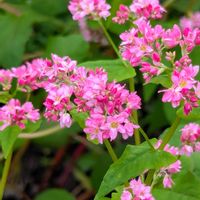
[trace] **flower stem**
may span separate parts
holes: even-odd
[[[101,20],[98,20],[98,22],[106,37],[109,43],[110,43],[118,57],[121,59],[121,56],[118,50],[118,49],[110,36],[105,27]]]
[[[4,167],[3,169],[2,178],[0,184],[0,200],[4,199],[3,198],[4,191],[6,184],[9,171],[12,157],[12,151],[11,151],[8,156],[6,160],[5,161]]]
[[[159,149],[162,150],[163,150],[167,143],[170,141],[174,134],[179,124],[181,119],[178,117],[177,116],[174,122],[170,128],[167,132],[165,136],[164,137],[163,141],[160,146]]]
[[[172,4],[172,2],[173,4],[175,0],[166,0],[163,4],[164,9],[165,8],[169,8]]]
[[[106,37],[108,41],[111,45],[113,48],[116,54],[122,62],[125,67],[129,67],[129,66],[122,58],[118,50],[118,49],[110,36],[104,25],[100,19],[98,22]],[[135,144],[137,145],[140,144],[141,140],[140,139],[140,135],[138,131],[139,130],[136,130],[134,136],[135,140]],[[135,91],[134,80],[135,79],[131,78],[127,80],[130,82],[129,83],[129,87],[130,91],[131,92]],[[138,122],[138,115],[136,110],[135,112],[134,110],[133,115],[136,121],[137,124]]]
[[[31,139],[39,138],[42,137],[47,136],[53,134],[58,131],[61,130],[61,127],[58,125],[54,127],[51,127],[51,128],[36,132],[31,134],[27,133],[22,133],[18,135],[18,138]]]
[[[105,140],[104,143],[107,149],[109,154],[113,161],[114,162],[118,160],[118,159],[109,141],[107,140]]]

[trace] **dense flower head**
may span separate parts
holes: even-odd
[[[37,121],[40,117],[39,110],[35,109],[34,108],[31,102],[27,102],[22,105],[21,104],[19,100],[15,99],[11,99],[6,105],[0,108],[0,122],[1,124],[0,129],[1,131],[5,129],[6,127],[14,125],[18,125],[22,130],[23,128],[24,130],[26,121],[29,120],[33,122]]]
[[[130,7],[130,10],[138,17],[144,17],[148,19],[151,18],[156,19],[161,18],[163,14],[165,11],[165,9],[160,5],[159,0],[134,0]]]
[[[180,25],[182,29],[188,28],[192,29],[196,28],[200,28],[200,12],[194,12],[196,13],[191,13],[193,14],[189,17],[182,17],[180,21]]]
[[[200,151],[199,146],[200,148],[200,125],[195,123],[190,123],[186,125],[180,130],[182,131],[181,138],[180,138],[182,143],[181,150],[181,154],[183,154],[189,156],[194,152],[198,152]]]
[[[124,24],[127,20],[133,21],[137,19],[142,18],[146,20],[151,19],[157,19],[162,18],[163,14],[165,13],[165,9],[160,5],[159,0],[133,0],[132,4],[129,6],[123,5],[122,3],[119,7],[119,9],[116,13],[116,15],[113,19],[114,22],[120,24]]]
[[[163,90],[164,94],[162,100],[164,102],[171,102],[173,107],[179,106],[183,101],[184,105],[184,111],[186,115],[190,113],[192,109],[199,106],[198,101],[199,98],[195,91],[198,91],[198,87],[199,83],[195,78],[199,71],[199,66],[192,66],[191,61],[188,57],[189,56],[183,56],[180,60],[175,63],[176,67],[173,72],[171,77],[172,83],[172,87],[166,90]]]
[[[24,92],[30,92],[40,88],[42,88],[48,93],[44,103],[45,108],[44,117],[49,120],[59,122],[61,127],[70,127],[72,123],[72,119],[70,112],[75,109],[78,112],[87,112],[89,116],[86,120],[86,125],[84,131],[88,134],[90,139],[97,139],[99,143],[103,143],[104,139],[115,140],[119,132],[125,140],[126,139],[134,134],[135,129],[140,127],[132,122],[131,117],[133,110],[140,109],[141,104],[141,100],[135,91],[131,93],[126,89],[124,85],[117,84],[115,81],[111,82],[108,82],[108,76],[103,68],[96,68],[96,70],[90,70],[83,67],[77,67],[77,62],[67,57],[60,57],[52,53],[51,59],[36,59],[18,68],[13,68],[10,70],[0,70],[1,77],[0,78],[0,84],[3,86],[4,90],[9,90],[11,86],[11,82],[13,77],[17,78],[18,82],[17,90],[20,90]],[[25,127],[23,122],[26,118],[22,116],[18,114],[19,118],[11,116],[5,117],[2,113],[14,106],[13,113],[16,109],[17,114],[20,107],[20,102],[17,100],[12,100],[5,105],[1,110],[1,121],[3,121],[3,127],[2,129],[11,124],[16,124],[23,128]],[[22,107],[22,114],[23,116],[24,112],[23,107],[28,108],[27,112],[31,112],[34,117],[36,110],[26,107],[31,104],[26,103]],[[30,115],[27,119],[34,121]]]
[[[177,161],[166,167],[161,168],[159,173],[157,174],[160,176],[164,177],[163,180],[163,184],[164,188],[170,188],[172,187],[174,183],[172,179],[172,175],[176,173],[180,172],[181,168],[181,162],[182,161],[178,160]],[[180,152],[178,148],[173,146],[171,146],[168,144],[164,147],[164,151],[165,151],[175,156],[181,155],[180,154]],[[160,139],[155,146],[158,149],[162,142]]]
[[[199,82],[195,79],[199,71],[199,66],[193,66],[189,55],[194,48],[196,46],[200,44],[200,29],[191,29],[187,28],[182,31],[179,26],[175,25],[170,29],[165,30],[162,26],[158,25],[152,27],[149,21],[142,17],[133,22],[134,27],[120,35],[122,41],[120,46],[121,54],[123,59],[128,61],[134,67],[139,66],[144,78],[146,83],[150,82],[152,78],[164,74],[168,77],[171,73],[171,87],[161,91],[165,93],[164,94],[162,100],[164,102],[171,102],[173,107],[178,107],[183,101],[184,107],[184,113],[187,115],[195,108],[199,106],[199,96],[200,86]],[[181,49],[182,53],[182,57],[177,60],[176,52],[170,50],[177,46]],[[169,67],[165,63],[170,62]],[[164,59],[163,55],[165,55],[166,62]],[[170,85],[170,79],[169,82]]]
[[[136,180],[137,179],[132,179],[134,180],[131,180],[128,187],[124,188],[123,192],[121,196],[121,200],[153,200],[156,199],[152,196],[151,192],[151,188],[152,187],[144,185],[140,179]]]
[[[84,18],[87,16],[95,20],[97,20],[101,18],[106,18],[110,15],[109,8],[110,10],[110,5],[105,2],[107,1],[103,0],[71,0],[69,4],[68,8],[72,15],[74,20],[79,20]]]
[[[123,24],[127,21],[128,21],[130,13],[130,11],[129,7],[125,6],[126,5],[121,4],[118,11],[117,10],[116,16],[112,19],[115,23],[122,24]]]

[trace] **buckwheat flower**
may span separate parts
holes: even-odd
[[[200,130],[200,125],[195,123],[190,123],[186,125],[180,130],[182,131],[181,138],[180,138],[182,143],[181,150],[181,154],[189,156],[194,152],[199,152],[199,148]]]
[[[6,105],[0,108],[0,121],[2,124],[0,127],[0,129],[1,131],[5,129],[6,127],[14,125],[18,125],[21,129],[24,129],[25,127],[25,123],[28,119],[29,120],[33,122],[36,122],[40,117],[39,111],[36,108],[35,110],[31,102],[26,102],[25,104],[21,105],[20,101],[16,99],[11,99]]]
[[[159,4],[159,0],[134,0],[130,7],[130,10],[138,17],[144,17],[148,19],[150,18],[157,19],[162,17],[164,12],[165,12],[165,9]]]
[[[200,82],[198,82],[196,86],[195,91],[196,96],[200,99]]]
[[[4,91],[5,90],[9,90],[11,87],[11,83],[13,76],[12,72],[10,70],[6,70],[2,69],[0,71],[0,83],[2,86]]]
[[[180,45],[184,51],[182,51],[186,54],[191,52],[196,45],[199,45],[199,29],[192,29],[194,30],[187,28],[186,27],[183,31],[183,40],[184,41],[180,42]]]
[[[102,127],[105,123],[105,116],[104,116],[101,114],[91,114],[89,118],[87,119],[85,123],[86,127],[85,129],[84,127],[84,132],[90,136],[88,137],[92,140],[93,140],[97,139],[100,144],[102,144],[104,140],[109,138],[109,136],[103,129],[102,131]]]
[[[174,183],[172,179],[172,175],[176,173],[180,172],[181,168],[181,162],[182,161],[178,160],[177,161],[173,163],[166,167],[161,168],[159,174],[158,172],[158,176],[159,176],[163,177],[164,175],[163,182],[163,186],[166,188],[171,188]],[[180,154],[180,152],[178,148],[177,147],[171,146],[168,144],[167,144],[164,149],[164,151],[165,151],[175,156],[181,155]],[[159,148],[162,142],[160,139],[155,146],[155,148]]]
[[[67,127],[67,128],[71,127],[72,123],[72,121],[71,117],[68,113],[64,113],[62,112],[58,115],[60,115],[60,124],[61,128]]]
[[[174,25],[172,29],[169,29],[164,32],[162,36],[162,40],[165,46],[169,48],[172,48],[178,45],[179,44],[180,44],[182,37],[182,33],[180,29],[177,25]]]
[[[123,24],[127,21],[128,21],[130,13],[130,11],[128,7],[122,4],[121,4],[118,11],[117,10],[116,16],[112,19],[115,23],[122,24]]]
[[[63,127],[63,125],[62,121],[65,120],[60,117],[63,117],[63,112],[64,110],[68,111],[71,110],[72,106],[70,103],[70,98],[73,92],[73,88],[69,86],[62,84],[64,85],[56,86],[57,85],[49,87],[47,91],[48,91],[48,95],[44,103],[46,109],[44,115],[47,119],[55,121],[60,121],[61,119],[61,124]]]
[[[151,190],[150,186],[148,186],[144,185],[140,179],[136,180],[137,179],[133,179],[132,181],[131,179],[129,186],[125,188],[124,189],[121,196],[121,200],[154,200],[154,198],[151,193]]]
[[[171,102],[173,107],[178,107],[182,101],[183,103],[184,101],[184,112],[187,116],[191,111],[192,109],[198,107],[199,105],[198,100],[198,96],[196,95],[196,91],[198,87],[198,83],[195,79],[195,78],[199,71],[199,66],[193,66],[190,64],[191,60],[186,58],[188,57],[184,55],[184,57],[180,59],[180,61],[175,62],[175,64],[177,68],[173,71],[171,79],[172,81],[172,87],[168,89],[161,91],[164,92],[162,99],[163,102]]]
[[[95,20],[97,20],[101,18],[106,18],[110,15],[109,8],[110,10],[110,5],[105,2],[107,1],[103,0],[71,0],[69,3],[69,4],[68,8],[72,15],[74,20],[79,20],[85,18],[86,16],[90,17]]]
[[[164,176],[163,183],[164,188],[172,188],[172,187],[174,183],[171,177],[172,176],[170,176],[167,174]]]
[[[180,25],[182,29],[188,28],[192,29],[196,28],[200,28],[200,12],[196,12],[194,13],[189,17],[182,17],[180,21]]]

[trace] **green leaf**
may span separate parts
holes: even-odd
[[[4,15],[0,15],[0,31],[1,29],[0,36],[0,42],[1,46],[0,51],[0,65],[4,66],[5,67],[11,67],[19,65],[21,63],[25,48],[25,45],[31,33],[31,23],[27,16],[21,15],[23,16],[17,17],[13,15],[6,14]]]
[[[153,191],[153,196],[154,196],[156,200],[199,200],[200,198],[200,189],[199,191],[200,185],[200,179],[192,173],[188,171],[186,172],[182,172],[177,174],[175,178],[173,178],[174,183],[175,183],[173,187],[170,189],[164,189],[161,185],[159,188],[155,188]]]
[[[9,94],[13,95],[16,91],[18,83],[18,79],[17,78],[13,78],[11,83],[11,87],[9,91]]]
[[[87,113],[79,112],[75,111],[77,110],[74,110],[70,111],[70,113],[73,119],[78,123],[81,128],[85,128],[85,121],[88,117],[88,114]]]
[[[42,14],[49,15],[56,15],[61,13],[65,13],[66,11],[66,0],[43,0],[41,4],[41,0],[33,0],[35,1],[31,1],[30,5],[33,9]]]
[[[0,103],[2,103],[6,104],[12,97],[8,92],[0,91]]]
[[[7,157],[12,150],[14,144],[17,139],[17,136],[20,134],[21,130],[18,126],[10,126],[8,127],[2,131],[0,133],[0,138],[3,154],[6,159]]]
[[[108,78],[110,82],[111,81],[115,80],[118,82],[134,77],[136,75],[135,70],[131,67],[125,67],[122,62],[118,59],[116,60],[106,60],[90,61],[83,63],[79,64],[79,66],[83,66],[90,69],[94,69],[102,67],[105,69],[108,74]]]
[[[47,57],[52,53],[58,54],[60,56],[69,56],[73,59],[75,59],[79,61],[81,61],[88,55],[89,49],[89,44],[85,41],[81,35],[77,34],[72,34],[74,35],[62,36],[56,36],[50,37],[48,41],[46,50],[45,55]]]
[[[75,200],[75,197],[71,194],[70,193],[63,189],[48,189],[44,191],[37,195],[35,199],[34,197],[34,200]]]
[[[190,111],[189,115],[185,115],[183,109],[183,107],[182,107],[178,109],[176,115],[177,113],[177,116],[183,119],[192,121],[195,120],[193,121],[197,120],[200,120],[200,107],[196,108],[193,108],[191,112]]]
[[[164,87],[166,88],[170,88],[172,83],[171,84],[171,79],[166,75],[160,75],[151,79],[150,83],[159,84],[160,84]]]
[[[42,121],[42,119],[39,120],[35,122],[27,121],[27,123],[25,124],[26,128],[22,131],[25,133],[32,133],[36,131],[40,128]]]
[[[104,177],[98,192],[95,198],[95,200],[97,200],[110,192],[116,187],[127,182],[130,178],[134,178],[142,173],[146,170],[151,169],[158,169],[164,166],[167,166],[176,161],[176,158],[170,154],[166,152],[158,150],[156,151],[152,151],[147,144],[145,145],[143,144],[138,146],[128,145],[119,160],[112,164]]]

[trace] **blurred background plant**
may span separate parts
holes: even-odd
[[[94,195],[98,188],[103,176],[111,163],[110,159],[102,145],[96,145],[87,141],[78,124],[75,123],[70,129],[63,129],[55,132],[56,134],[41,138],[26,141],[22,139],[18,140],[15,146],[15,152],[9,177],[5,195],[5,199],[46,200],[53,200],[76,199],[80,200],[93,199]],[[61,56],[67,55],[81,63],[87,61],[106,59],[112,59],[116,57],[114,52],[107,42],[103,35],[97,22],[88,22],[82,21],[78,23],[72,20],[72,17],[67,9],[68,0],[0,0],[0,67],[7,69],[21,65],[25,62],[37,57],[50,57],[52,52]],[[176,114],[176,110],[172,109],[170,105],[161,103],[161,96],[158,96],[157,91],[159,86],[155,84],[149,84],[142,87],[142,79],[141,74],[137,70],[138,75],[135,80],[137,89],[145,104],[139,114],[141,120],[141,124],[146,130],[151,138],[157,137],[174,121]],[[200,0],[180,0],[176,1],[170,0],[163,0],[162,3],[167,7],[168,11],[164,19],[154,22],[160,23],[167,28],[172,27],[174,23],[179,23],[181,16],[190,16],[192,12],[200,10]],[[123,26],[112,23],[112,17],[114,17],[120,3],[126,4],[130,4],[131,0],[109,0],[108,3],[112,4],[111,15],[105,23],[107,29],[116,44],[119,44],[119,34],[128,29],[131,25],[127,23]],[[30,99],[36,108],[42,109],[45,96],[44,91],[40,90],[32,93]],[[120,155],[127,143],[133,143],[133,139],[123,142],[119,138],[114,145],[116,152]],[[191,55],[194,65],[199,63],[200,48],[196,48]],[[57,125],[42,121],[40,131]],[[23,94],[19,94],[19,98],[24,98]],[[161,81],[155,79],[155,83]]]

